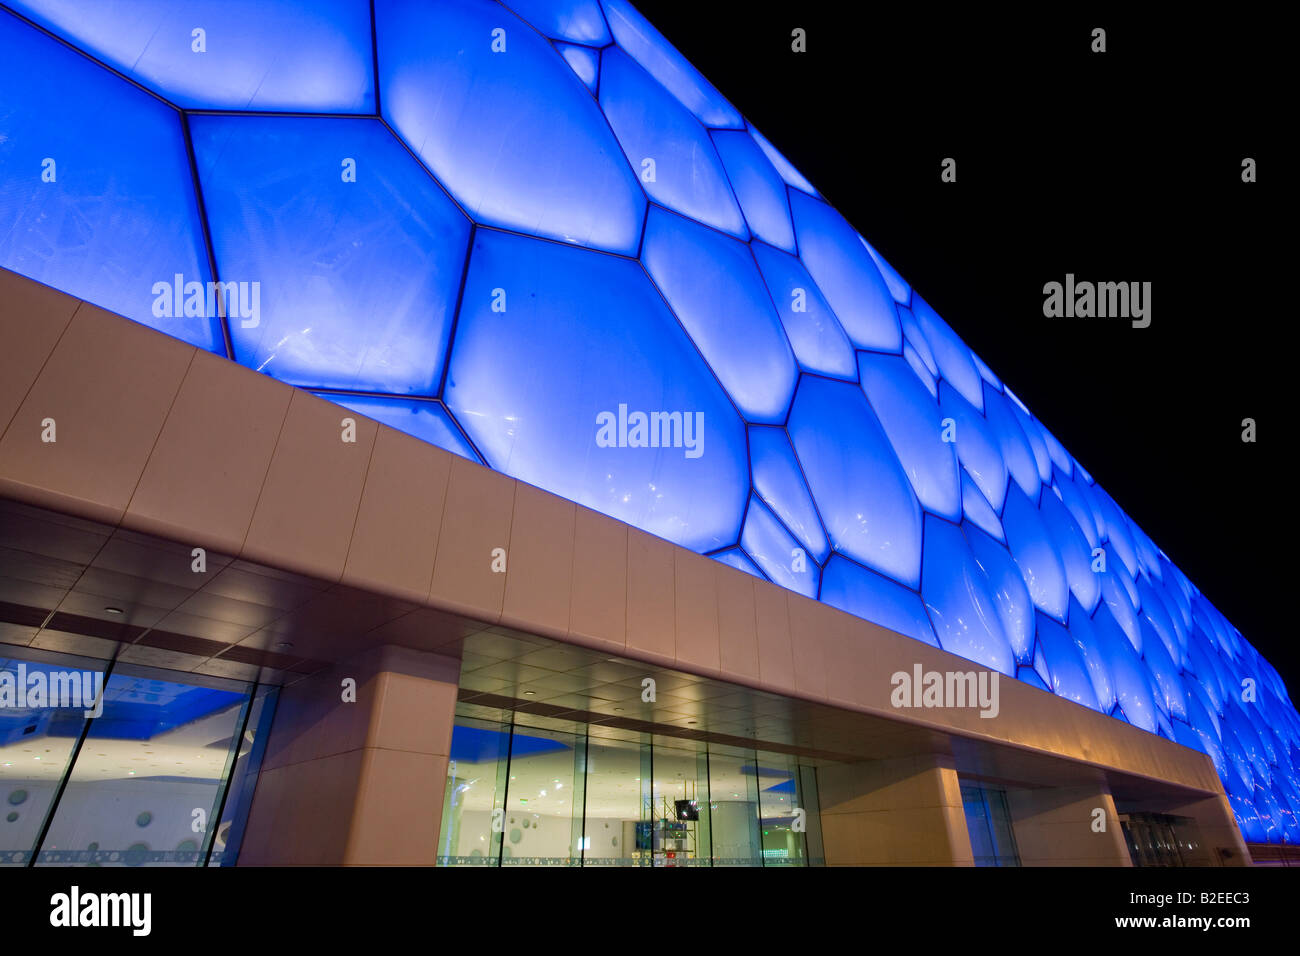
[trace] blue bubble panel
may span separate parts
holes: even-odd
[[[800,366],[804,370],[853,381],[857,380],[857,365],[853,346],[800,260],[760,241],[753,241],[751,249],[768,288],[789,341]]]
[[[820,597],[822,601],[851,614],[935,647],[939,646],[924,605],[917,593],[838,554],[832,554],[823,571]]]
[[[821,196],[815,189],[784,156],[779,150],[756,129],[750,126],[749,133],[787,185],[814,197]]]
[[[800,256],[852,342],[859,348],[897,353],[901,351],[902,337],[895,304],[882,277],[850,225],[830,205],[795,191],[790,197]]]
[[[546,36],[592,47],[606,46],[612,39],[600,7],[599,0],[504,0],[504,4]]]
[[[257,283],[260,290],[260,318],[231,320],[231,335],[239,362],[296,385],[431,396],[438,391],[471,225],[426,172],[376,119],[200,115],[192,118],[192,134],[219,275],[224,282]]]
[[[1022,492],[1036,500],[1041,486],[1033,453],[1028,440],[1010,408],[1010,404],[1001,393],[986,385],[984,389],[984,414],[990,431],[997,441],[1008,472]]]
[[[742,414],[752,423],[778,423],[784,420],[799,372],[771,299],[747,245],[687,219],[652,206],[647,225],[642,262]]]
[[[800,467],[784,429],[770,426],[750,426],[748,432],[752,480],[755,491],[797,538],[818,563],[824,562],[830,549],[821,521]]]
[[[1095,710],[1101,709],[1096,697],[1087,669],[1071,636],[1059,623],[1039,613],[1037,630],[1039,643],[1050,674],[1052,691],[1059,696]]]
[[[858,361],[862,387],[913,487],[921,506],[931,513],[957,521],[962,511],[960,481],[954,443],[943,440],[940,408],[901,357],[860,351]]]
[[[1069,591],[1065,569],[1044,524],[1039,510],[1016,488],[1011,488],[1008,494],[1002,519],[1008,547],[1022,573],[1035,606],[1059,621],[1065,621]]]
[[[905,307],[909,305],[911,299],[912,291],[908,284],[902,277],[865,239],[859,235],[859,239],[868,252],[895,300],[900,306]]]
[[[375,108],[370,8],[365,0],[110,0],[6,0],[9,6],[183,108],[272,111],[371,113]]]
[[[476,235],[445,387],[445,403],[491,467],[694,550],[705,552],[735,545],[750,487],[744,426],[684,332],[635,261],[482,229]]]
[[[817,597],[821,568],[765,505],[757,497],[751,498],[740,543],[743,549],[773,582],[807,597]]]
[[[0,11],[0,266],[205,349],[225,354],[217,309],[208,307],[209,273],[193,184],[186,157],[182,121],[174,110],[7,13]]]
[[[732,548],[710,555],[714,560],[747,573],[760,580],[767,580],[766,576],[759,569],[740,548]]]
[[[1087,611],[1076,600],[1071,599],[1068,615],[1068,631],[1084,664],[1101,711],[1108,714],[1116,703],[1116,694],[1107,659]]]
[[[335,393],[313,393],[320,397],[476,463],[482,464],[481,459],[466,440],[445,409],[437,402],[398,398],[342,395]]]
[[[1092,571],[1093,561],[1087,540],[1064,504],[1050,488],[1044,488],[1040,497],[1039,514],[1065,570],[1070,589],[1089,614],[1095,608],[1101,596],[1097,572]]]
[[[692,114],[621,50],[613,47],[603,53],[599,89],[599,102],[631,166],[649,197],[664,206],[744,240],[750,236],[721,161],[709,135]]]
[[[1003,631],[994,601],[987,587],[987,579],[977,564],[958,525],[930,516],[925,517],[924,562],[921,592],[940,643],[943,649],[1011,677],[1015,676],[1016,661],[1014,652]]]
[[[983,410],[983,382],[975,366],[969,349],[948,325],[919,295],[913,295],[910,308],[933,353],[943,379],[948,382],[969,402],[979,410]]]
[[[1008,480],[1008,471],[995,435],[983,416],[946,382],[939,382],[940,419],[951,419],[955,430],[957,456],[962,466],[970,475],[988,503],[995,512],[1000,512],[1004,504]]]
[[[617,44],[633,58],[707,127],[743,128],[744,122],[741,116],[711,84],[626,0],[602,0],[609,27]]]
[[[859,386],[806,375],[801,378],[787,427],[792,443],[820,509],[829,538],[836,549],[912,588],[920,586],[922,514],[906,475],[899,464],[885,434]]]
[[[1032,662],[1035,632],[1035,615],[1034,606],[1019,568],[1006,548],[992,537],[971,524],[965,524],[963,529],[973,556],[987,580],[987,586],[1006,637],[1018,661],[1024,663]]]
[[[998,516],[977,486],[963,468],[961,482],[962,514],[965,519],[999,541],[1005,541],[1005,536]]]
[[[375,12],[383,115],[475,221],[580,245],[631,255],[636,253],[643,223],[646,199],[594,98],[546,40],[500,5],[486,0],[441,0],[433,4],[409,0],[375,0]]]
[[[584,46],[556,42],[555,47],[575,73],[593,93],[597,92],[600,72],[600,53]]]
[[[1101,606],[1091,619],[1093,637],[1099,652],[1106,663],[1112,678],[1112,685],[1118,705],[1122,708],[1129,722],[1153,734],[1157,729],[1156,706],[1151,690],[1149,671],[1106,606]]]
[[[727,175],[750,229],[756,237],[789,253],[797,253],[785,184],[751,136],[745,130],[712,130],[711,137],[724,165]]]

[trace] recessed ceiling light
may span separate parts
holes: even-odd
[[[276,648],[284,649],[288,649],[294,647],[293,642],[285,641],[275,643]]]
[[[121,608],[110,606],[106,606],[103,610],[107,613],[115,615],[121,615],[125,612]]]
[[[535,696],[537,692],[531,691],[524,691],[524,696]]]

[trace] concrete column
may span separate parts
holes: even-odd
[[[924,754],[853,764],[830,765],[816,769],[826,863],[831,866],[900,865],[974,865],[957,775],[950,755]]]
[[[1021,863],[1025,866],[1133,866],[1112,797],[1104,783],[1065,788],[1009,789],[1005,792]],[[1098,831],[1104,820],[1104,831]]]
[[[239,865],[433,865],[437,850],[460,665],[457,659],[384,645],[282,690],[238,861]],[[356,703],[343,702],[343,681],[348,677],[356,681]]]
[[[1172,815],[1191,818],[1191,826],[1176,828],[1176,832],[1188,829],[1198,844],[1190,850],[1184,845],[1179,849],[1187,866],[1251,866],[1252,860],[1226,795],[1218,794],[1177,806],[1165,811]]]

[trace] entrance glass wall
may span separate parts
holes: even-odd
[[[647,867],[801,865],[822,864],[819,817],[812,771],[787,755],[711,745],[702,742],[497,712],[462,704],[453,730],[438,865],[642,866]]]
[[[0,865],[171,866],[233,865],[238,852],[274,706],[274,689],[235,681],[15,647],[0,658],[0,855]]]
[[[1020,862],[1004,790],[963,782],[961,790],[968,832],[976,866],[1019,866]]]

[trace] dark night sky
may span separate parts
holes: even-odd
[[[642,0],[637,6],[924,296],[1208,597],[1281,672],[1295,700],[1300,690],[1300,656],[1278,606],[1290,596],[1291,502],[1280,494],[1286,430],[1283,350],[1294,341],[1276,280],[1289,274],[1279,239],[1285,169],[1274,129],[1292,123],[1273,75],[1285,29],[1253,11],[1238,21],[1138,22],[1130,13],[1051,11],[1015,16],[983,10],[952,15],[916,3],[886,14],[874,4],[758,4],[727,0],[688,4]],[[1152,282],[1152,325],[1138,330],[1121,320],[1049,320],[1042,315],[1043,284],[1072,272],[1081,280]],[[940,183],[939,161],[951,155],[959,164],[956,184]],[[1241,442],[1241,420],[1249,416],[1258,422],[1259,443]],[[1107,28],[1108,53],[1089,51],[1094,26]],[[1241,160],[1257,159],[1260,182],[1241,183]],[[808,53],[790,52],[792,28],[808,30]]]

